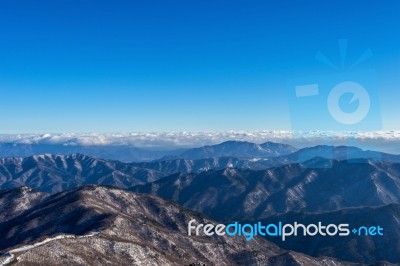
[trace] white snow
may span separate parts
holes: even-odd
[[[0,264],[1,266],[5,266],[11,264],[15,259],[15,255],[10,253],[8,253],[4,256],[6,256],[6,259]]]
[[[91,233],[83,236],[69,235],[59,235],[55,237],[51,238],[47,238],[44,240],[31,245],[27,245],[14,249],[10,250],[5,256],[8,256],[0,266],[4,266],[9,265],[19,258],[14,254],[28,251],[46,244],[53,241],[63,239],[70,239],[72,238],[77,239],[82,238],[93,237],[100,234],[98,233],[100,232],[93,232]]]

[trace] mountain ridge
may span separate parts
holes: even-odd
[[[372,160],[334,161],[319,158],[319,163],[334,164],[330,168],[315,168],[305,167],[301,164],[289,164],[282,166],[258,171],[229,168],[199,173],[177,174],[162,178],[154,182],[131,188],[138,192],[152,193],[167,199],[175,201],[184,206],[204,213],[216,219],[224,219],[224,216],[215,215],[224,213],[224,209],[231,210],[231,218],[248,218],[261,219],[267,216],[305,208],[310,211],[331,210],[355,206],[369,206],[384,205],[390,203],[400,203],[400,164],[381,162],[376,162]]]
[[[199,264],[236,265],[289,265],[305,265],[315,266],[323,264],[328,266],[353,264],[329,258],[314,258],[282,249],[260,237],[247,242],[243,237],[213,236],[187,236],[187,222],[193,219],[203,223],[215,223],[199,214],[185,209],[175,204],[150,195],[138,194],[114,188],[91,185],[52,195],[9,221],[0,222],[0,232],[3,237],[0,241],[0,248],[3,252],[0,262],[9,259],[17,265],[21,265],[46,263],[46,265],[68,264],[93,265],[130,265],[134,264],[179,265]],[[48,241],[46,245],[38,245],[44,241]],[[13,250],[21,251],[13,254]]]

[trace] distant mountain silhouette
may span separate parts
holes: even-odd
[[[54,144],[31,144],[9,143],[0,143],[0,158],[15,157],[30,157],[30,156],[47,154],[60,155],[83,154],[89,156],[112,160],[117,160],[123,162],[138,162],[155,160],[168,155],[177,155],[185,151],[180,149],[174,150],[161,150],[145,149],[127,145],[76,145]]]
[[[216,145],[206,146],[189,150],[177,156],[180,158],[196,160],[197,159],[220,157],[252,158],[262,158],[275,157],[290,154],[298,150],[292,146],[285,144],[280,144],[269,142],[259,145],[254,143],[237,141],[229,141]]]
[[[270,157],[290,154],[297,150],[290,145],[268,142],[260,145],[248,142],[234,141],[229,141],[217,145],[207,146],[199,148],[189,149],[163,150],[146,149],[125,145],[74,145],[52,144],[31,144],[9,143],[0,143],[0,157],[29,157],[34,155],[51,154],[67,155],[74,154],[80,154],[112,160],[118,160],[124,162],[139,162],[150,161],[162,158],[201,159],[219,157],[235,157],[239,158],[258,157]]]

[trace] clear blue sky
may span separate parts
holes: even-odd
[[[334,70],[315,60],[316,51],[322,51],[336,63],[340,61],[337,39],[348,39],[348,61],[353,62],[369,47],[375,55],[358,69],[375,68],[380,91],[381,111],[384,129],[399,129],[400,99],[400,1],[393,1],[183,1],[71,1],[22,1],[2,1],[0,9],[0,133],[78,132],[155,131],[182,131],[291,129],[287,82],[292,79],[328,74]]]

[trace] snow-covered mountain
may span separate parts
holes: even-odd
[[[285,144],[281,144],[269,142],[265,143],[259,145],[254,143],[238,141],[228,141],[217,145],[206,146],[189,150],[178,155],[179,158],[195,160],[198,159],[208,158],[223,157],[250,158],[264,158],[275,157],[290,154],[298,150],[292,146]]]
[[[346,146],[319,146],[304,148],[286,155],[277,155],[273,157],[266,157],[270,155],[263,147],[267,147],[271,145],[274,147],[274,152],[278,154],[284,154],[292,150],[291,146],[286,146],[282,144],[271,143],[267,143],[260,145],[249,143],[241,143],[244,147],[258,148],[250,150],[255,151],[250,155],[243,156],[246,151],[241,152],[223,153],[219,150],[224,150],[223,146],[229,146],[229,142],[224,144],[213,146],[200,148],[191,150],[184,153],[188,158],[207,157],[200,159],[189,159],[175,158],[178,156],[171,156],[150,162],[136,163],[135,165],[143,168],[156,170],[169,175],[176,173],[197,173],[209,170],[220,170],[228,167],[242,169],[260,170],[292,163],[311,163],[313,158],[323,158],[335,160],[370,159],[387,162],[400,163],[400,156],[373,151],[366,151],[356,147]],[[212,157],[210,150],[216,150],[223,155],[232,155],[230,156]],[[328,164],[327,167],[332,167]]]
[[[305,148],[290,154],[271,157],[266,156],[288,153],[294,149],[290,146],[282,144],[268,143],[259,145],[245,142],[227,142],[218,145],[189,150],[182,155],[195,158],[199,157],[202,159],[187,159],[166,157],[163,159],[150,162],[132,163],[124,163],[117,161],[97,158],[79,154],[67,155],[53,155],[49,154],[39,155],[23,158],[0,158],[0,189],[12,188],[22,186],[28,186],[42,191],[59,192],[66,189],[88,184],[95,184],[110,185],[122,188],[128,188],[136,185],[154,181],[166,176],[178,173],[199,173],[211,170],[221,170],[228,168],[259,170],[299,163],[303,166],[311,168],[316,167],[314,160],[315,156],[338,160],[344,160],[358,158],[372,159],[376,161],[393,162],[400,162],[400,156],[370,151],[364,151],[358,148],[341,146],[337,147],[327,146],[320,146]],[[217,155],[233,155],[239,157],[212,157]],[[331,161],[321,161],[327,163]]]
[[[256,171],[230,168],[199,173],[176,174],[151,183],[134,187],[133,191],[152,194],[176,202],[185,207],[202,213],[214,219],[226,222],[239,221],[252,223],[260,221],[286,221],[292,223],[299,221],[305,223],[309,221],[325,221],[329,223],[351,223],[355,226],[382,225],[387,229],[385,236],[380,238],[343,238],[330,241],[317,237],[297,240],[293,242],[282,243],[278,240],[274,242],[287,248],[315,256],[331,256],[345,260],[356,262],[374,263],[380,260],[400,263],[400,245],[397,240],[400,236],[399,226],[400,216],[399,208],[400,200],[400,163],[379,162],[369,159],[357,159],[346,161],[335,161],[319,158],[315,158],[310,161],[300,164],[290,164],[265,170]],[[330,165],[326,168],[310,168],[314,165]]]
[[[215,223],[198,214],[182,208],[174,204],[153,196],[138,194],[117,189],[95,186],[89,186],[49,196],[9,221],[0,221],[0,250],[3,254],[0,258],[0,262],[15,265],[205,265],[310,265],[342,266],[351,264],[328,258],[314,258],[297,253],[283,250],[263,239],[259,238],[247,242],[244,237],[212,236],[187,236],[187,225],[190,220],[194,219],[200,223]],[[12,194],[18,197],[19,192]]]
[[[175,201],[180,204],[191,209],[207,214],[216,219],[223,220],[239,219],[252,220],[263,219],[269,216],[287,212],[304,210],[312,212],[319,211],[331,211],[349,207],[370,206],[379,206],[394,203],[400,203],[400,163],[377,162],[369,159],[344,161],[335,161],[318,158],[308,162],[310,164],[327,164],[333,166],[325,168],[315,168],[305,167],[301,164],[290,164],[279,167],[258,171],[229,168],[200,173],[178,174],[166,177],[154,182],[134,187],[134,191],[154,194],[166,199]]]
[[[109,185],[121,188],[129,188],[135,185],[154,181],[172,174],[193,172],[198,173],[210,170],[219,169],[224,169],[228,167],[234,167],[244,169],[265,169],[277,163],[275,161],[246,159],[240,159],[228,157],[193,160],[179,159],[170,159],[145,163],[124,163],[117,161],[102,159],[79,154],[67,155],[56,155],[46,154],[44,155],[37,155],[25,158],[0,158],[0,189],[14,188],[21,186],[28,186],[42,191],[53,192],[60,192],[66,189],[77,187],[81,185],[94,184]]]
[[[69,145],[38,143],[29,144],[19,143],[0,143],[0,157],[27,157],[35,155],[39,155],[47,153],[65,155],[80,153],[90,156],[113,160],[117,160],[125,162],[131,162],[135,161],[139,162],[155,160],[163,157],[189,159],[198,159],[228,156],[240,158],[263,157],[269,157],[289,154],[297,150],[290,145],[268,142],[260,145],[248,142],[238,141],[229,141],[217,145],[207,146],[199,148],[187,149],[158,150],[138,148],[133,146],[127,145]]]
[[[230,141],[216,145],[178,151],[160,159],[149,162],[128,163],[79,154],[65,155],[42,154],[23,158],[18,157],[0,158],[0,188],[7,189],[0,192],[0,251],[7,252],[0,259],[0,263],[19,263],[24,266],[46,258],[49,264],[105,264],[111,253],[115,259],[110,265],[151,264],[163,264],[168,265],[201,263],[227,265],[342,265],[337,261],[330,259],[316,259],[292,252],[286,252],[264,240],[258,240],[252,243],[230,238],[212,239],[191,237],[184,234],[189,217],[205,220],[204,215],[216,220],[230,223],[237,220],[245,222],[272,221],[279,219],[309,221],[316,219],[329,221],[336,217],[343,217],[354,223],[365,221],[381,223],[391,232],[381,239],[371,238],[332,242],[317,238],[306,239],[307,249],[300,241],[281,243],[272,239],[277,244],[288,249],[306,253],[311,256],[330,256],[346,261],[376,263],[380,260],[398,262],[399,258],[395,256],[400,250],[397,240],[400,235],[398,230],[400,195],[400,156],[345,146],[316,146],[298,150],[289,145],[272,143],[257,144],[239,141]],[[99,187],[94,185],[106,185],[131,190],[125,191],[114,188]],[[178,207],[175,203],[202,214],[197,214]],[[138,192],[153,195],[136,194]],[[341,251],[344,246],[347,252]]]
[[[400,204],[389,204],[384,206],[370,207],[344,208],[340,210],[328,212],[316,212],[312,213],[304,211],[269,217],[264,223],[285,222],[293,223],[295,221],[300,221],[305,224],[317,223],[332,224],[349,223],[354,228],[358,228],[362,226],[370,227],[379,225],[384,231],[384,236],[358,236],[352,235],[348,238],[338,237],[311,237],[291,238],[284,242],[277,238],[269,238],[281,247],[315,256],[328,256],[337,258],[342,260],[367,263],[374,263],[378,261],[385,261],[400,265],[400,244],[398,240],[400,239]],[[381,265],[390,265],[383,263]]]
[[[3,221],[11,219],[17,216],[23,212],[29,209],[40,202],[48,196],[48,194],[41,192],[35,190],[28,187],[23,186],[15,189],[4,190],[0,190],[0,221]]]
[[[58,144],[36,143],[0,143],[0,158],[15,157],[28,157],[36,155],[49,154],[57,154],[61,155],[80,154],[112,160],[118,160],[124,162],[134,162],[151,161],[169,155],[177,155],[183,152],[185,150],[175,150],[171,149],[167,150],[159,150],[140,148],[129,145],[72,145]]]
[[[69,155],[56,155],[47,154],[43,155],[37,155],[25,158],[6,158],[0,159],[0,188],[13,188],[21,186],[28,186],[42,191],[53,192],[57,192],[87,184],[93,184],[110,185],[122,188],[127,188],[137,184],[142,184],[156,180],[167,175],[157,171],[138,167],[133,164],[128,164],[116,161],[101,159],[79,154]]]
[[[124,162],[142,162],[155,160],[164,157],[168,158],[195,159],[199,159],[221,157],[249,158],[258,157],[264,158],[285,155],[292,153],[298,149],[288,145],[269,142],[259,145],[254,143],[238,141],[229,141],[220,144],[190,149],[179,149],[159,150],[139,148],[129,145],[67,145],[57,144],[35,143],[30,144],[20,143],[0,143],[0,157],[27,157],[35,155],[48,154],[54,154],[67,155],[80,153],[90,156],[113,160],[118,160]]]

